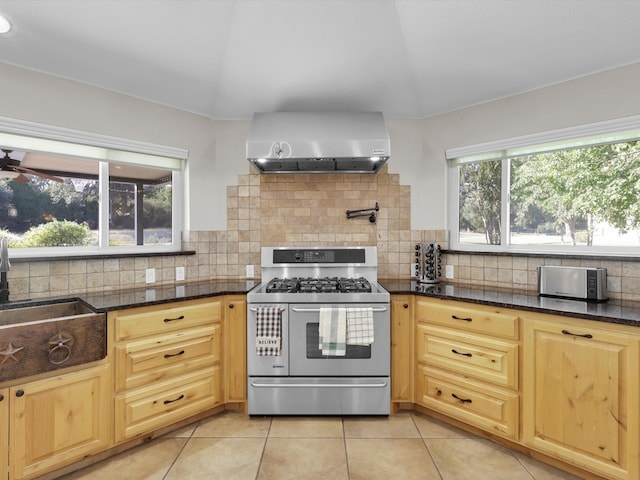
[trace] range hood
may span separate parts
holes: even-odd
[[[262,173],[377,173],[390,156],[390,142],[382,112],[309,113],[305,112],[271,112],[254,114],[246,144],[247,159]]]

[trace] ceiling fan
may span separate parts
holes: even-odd
[[[21,166],[21,161],[13,158],[9,155],[14,152],[12,150],[2,149],[4,156],[0,160],[0,178],[10,178],[19,183],[25,183],[29,181],[29,178],[25,175],[33,175],[57,182],[63,182],[62,178],[50,175],[43,172],[27,168]]]

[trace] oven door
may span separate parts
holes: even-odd
[[[288,304],[261,304],[249,303],[247,307],[247,370],[249,376],[289,376],[288,323]],[[257,307],[278,307],[281,311],[281,346],[280,355],[274,356],[265,356],[257,354],[256,336],[257,332]]]
[[[369,376],[384,377],[390,374],[390,317],[389,306],[386,302],[379,304],[290,304],[289,312],[290,376]],[[319,343],[319,319],[321,307],[337,308],[341,307],[348,308],[352,307],[369,308],[373,309],[374,340],[372,344],[367,346],[353,345],[346,345],[346,352],[344,356],[333,356],[323,355]]]

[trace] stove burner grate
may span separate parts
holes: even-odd
[[[274,278],[267,283],[266,290],[267,293],[298,293],[332,293],[336,292],[341,293],[369,293],[373,291],[370,282],[363,277],[357,278],[331,277],[315,278],[295,278]]]

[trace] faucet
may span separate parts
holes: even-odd
[[[8,245],[7,238],[4,236],[0,242],[0,303],[4,303],[9,301],[9,284],[7,278],[7,273],[10,269],[11,265],[9,261],[8,249]]]

